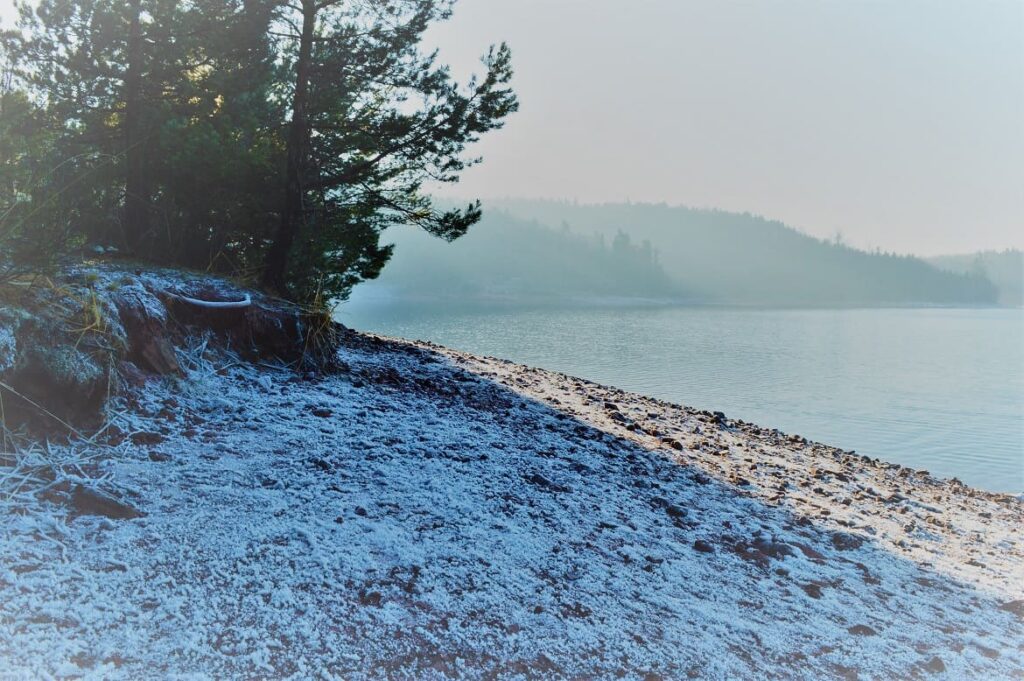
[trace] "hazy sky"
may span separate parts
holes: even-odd
[[[537,0],[460,0],[453,19],[430,36],[460,73],[470,70],[487,42],[504,39],[513,47],[522,111],[478,147],[486,161],[448,193],[460,195],[574,198],[583,201],[661,201],[760,213],[823,237],[840,232],[854,245],[930,254],[1024,245],[1024,2],[890,0],[886,2],[841,1]]]
[[[468,73],[488,43],[505,39],[513,49],[522,108],[503,131],[490,135],[477,148],[486,162],[468,173],[461,185],[443,190],[449,195],[570,198],[582,201],[656,201],[761,213],[822,237],[841,232],[851,244],[927,254],[1024,245],[1024,1],[821,0],[459,0],[453,20],[433,30],[430,39],[459,73]],[[9,12],[10,0],[0,0],[0,13]]]

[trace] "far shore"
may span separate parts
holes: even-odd
[[[833,302],[799,305],[779,303],[740,303],[697,299],[620,296],[594,296],[590,295],[568,296],[553,294],[539,294],[534,296],[491,294],[467,296],[454,295],[450,296],[405,294],[397,295],[375,291],[368,294],[355,294],[352,303],[341,302],[341,311],[347,305],[397,307],[422,305],[441,306],[456,306],[463,309],[489,308],[495,306],[506,308],[634,308],[693,308],[739,310],[860,310],[864,309],[949,310],[1024,310],[1022,306],[990,304],[881,303],[859,302]]]

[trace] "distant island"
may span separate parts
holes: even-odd
[[[385,236],[396,243],[393,261],[378,281],[366,283],[360,295],[423,299],[554,300],[628,298],[691,304],[779,306],[939,306],[1019,304],[1012,292],[1012,277],[996,277],[997,267],[978,268],[972,256],[965,256],[968,267],[957,262],[859,250],[836,240],[815,239],[784,224],[751,214],[650,204],[616,204],[582,205],[558,201],[490,200],[482,222],[456,243],[444,244],[414,230],[394,229]]]

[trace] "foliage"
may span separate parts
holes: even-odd
[[[52,191],[52,183],[62,169],[52,167],[51,140],[45,125],[45,114],[19,86],[0,44],[0,285],[46,268],[68,240],[71,216],[64,196]]]
[[[392,253],[378,241],[381,231],[391,224],[412,224],[446,240],[456,239],[481,217],[479,203],[462,210],[437,210],[422,189],[425,181],[453,182],[475,160],[464,157],[465,148],[485,132],[500,127],[504,118],[516,109],[517,102],[508,85],[512,75],[509,49],[504,45],[491,49],[484,58],[485,76],[461,89],[433,54],[423,54],[418,47],[424,31],[433,22],[449,17],[452,2],[444,0],[379,0],[374,3],[302,0],[301,7],[282,6],[281,24],[292,29],[279,34],[292,78],[285,205],[263,279],[268,288],[293,289],[302,298],[322,287],[330,296],[344,296],[357,281],[375,277]]]
[[[481,217],[478,203],[460,211],[437,211],[421,188],[428,181],[454,182],[471,162],[464,149],[515,109],[508,48],[493,48],[485,58],[485,77],[458,88],[446,68],[418,47],[427,26],[450,16],[452,0],[299,0],[41,0],[20,5],[20,30],[2,39],[19,90],[5,93],[0,143],[0,200],[25,212],[18,229],[36,245],[53,250],[49,232],[59,225],[85,242],[104,245],[154,261],[256,276],[279,293],[306,300],[317,294],[342,298],[356,282],[378,275],[392,251],[378,242],[381,230],[394,223],[414,224],[444,239],[455,239]],[[60,215],[43,215],[42,207],[61,209]]]
[[[272,56],[267,35],[271,8],[258,2],[203,0],[180,3],[169,0],[42,0],[35,11],[23,5],[21,27],[26,38],[9,41],[24,81],[47,110],[57,161],[64,168],[55,190],[67,195],[75,208],[75,229],[91,242],[116,245],[146,258],[204,267],[227,242],[239,243],[237,231],[249,228],[251,213],[270,210],[265,198],[274,188],[266,131],[274,125],[275,108],[269,98]]]

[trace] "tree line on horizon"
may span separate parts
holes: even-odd
[[[553,302],[594,298],[636,298],[659,299],[680,297],[683,293],[667,274],[659,261],[659,254],[649,241],[635,242],[622,230],[606,239],[603,235],[578,233],[565,224],[556,229],[532,220],[519,219],[499,209],[488,211],[478,226],[456,244],[445,245],[418,233],[405,230],[387,236],[394,240],[395,256],[379,280],[357,288],[356,296],[365,288],[371,297],[378,294],[411,300],[422,299]]]
[[[245,275],[277,294],[300,300],[345,297],[355,283],[376,276],[392,254],[379,235],[392,224],[413,225],[450,242],[482,217],[479,201],[460,207],[439,207],[423,189],[427,182],[452,183],[477,160],[466,149],[517,109],[508,46],[492,46],[483,57],[483,74],[461,85],[421,42],[426,28],[449,17],[455,0],[45,0],[19,5],[18,28],[0,35],[0,277],[41,264],[63,250],[95,243],[147,261]]]
[[[620,297],[657,298],[679,303],[773,306],[996,305],[999,293],[984,271],[949,272],[913,256],[861,251],[837,241],[813,238],[781,223],[753,215],[650,204],[575,205],[567,202],[516,200],[489,200],[488,216],[466,238],[443,249],[413,234],[395,234],[396,257],[374,288],[394,291],[398,296],[473,297],[492,290],[531,297]]]
[[[972,254],[937,256],[926,258],[929,263],[941,269],[969,276],[988,278],[998,289],[998,304],[1011,307],[1021,307],[1024,303],[1024,252],[1014,249],[1005,249],[1001,251],[982,251]]]

